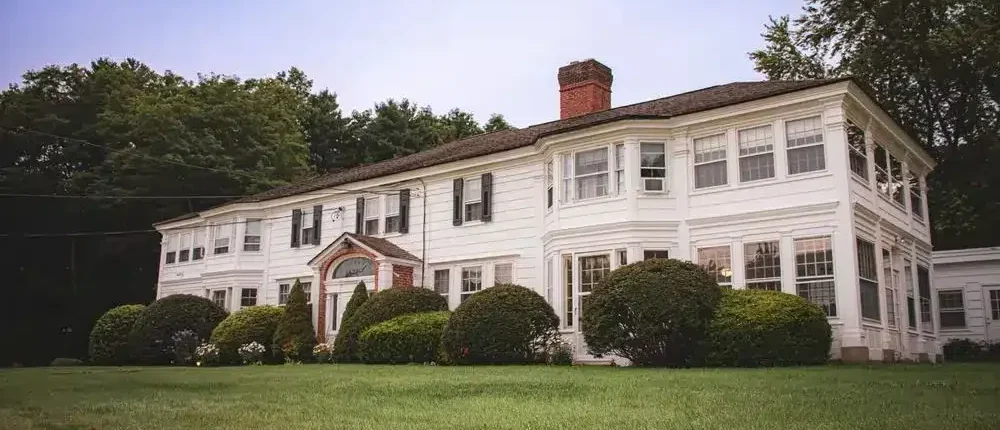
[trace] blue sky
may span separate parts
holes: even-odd
[[[385,98],[407,98],[440,112],[456,107],[473,112],[481,122],[493,112],[502,113],[517,127],[558,119],[557,68],[573,60],[595,58],[613,68],[614,76],[612,103],[617,106],[731,81],[760,79],[746,53],[762,45],[760,34],[769,15],[797,14],[803,0],[721,1],[520,1],[280,1],[178,0],[161,2],[97,0],[0,0],[0,86],[19,81],[22,72],[52,64],[87,63],[96,57],[134,57],[160,71],[168,69],[192,79],[199,73],[233,74],[244,78],[267,76],[296,65],[313,78],[315,87],[335,90],[345,111],[368,108]]]

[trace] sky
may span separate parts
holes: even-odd
[[[440,114],[455,107],[472,112],[482,123],[493,113],[501,113],[518,128],[559,118],[557,69],[573,60],[595,58],[613,69],[612,105],[620,106],[732,81],[762,80],[746,53],[764,45],[760,35],[769,16],[799,13],[803,0],[649,1],[478,0],[346,1],[175,0],[159,2],[112,0],[0,0],[0,86],[5,89],[25,72],[49,65],[86,64],[98,57],[135,58],[160,71],[169,70],[194,80],[198,73],[218,73],[248,78],[270,76],[295,65],[314,81],[314,89],[327,88],[336,93],[344,112],[367,109],[388,98],[407,98]]]

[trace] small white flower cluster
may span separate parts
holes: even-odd
[[[332,361],[332,359],[334,348],[334,343],[318,343],[313,349],[313,354],[315,358],[318,363],[326,363]]]
[[[238,349],[238,353],[242,359],[244,364],[261,365],[263,356],[267,348],[258,342],[254,341],[243,345]]]
[[[215,364],[218,362],[219,354],[219,349],[215,344],[207,343],[203,343],[195,348],[196,366],[207,366]]]

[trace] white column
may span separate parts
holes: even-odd
[[[794,238],[787,236],[780,237],[780,248],[781,278],[782,292],[790,294],[797,294],[797,290],[795,284],[795,278],[796,272],[795,261]]]
[[[668,140],[667,152],[673,155],[668,157],[667,185],[669,194],[676,197],[677,207],[676,213],[680,222],[678,226],[678,235],[677,252],[670,255],[674,259],[692,261],[690,237],[690,230],[686,220],[689,215],[689,196],[690,184],[689,180],[691,173],[689,140],[685,133]]]
[[[731,244],[731,268],[733,272],[732,277],[732,284],[734,289],[746,289],[746,281],[744,251],[744,243],[742,238],[735,238]]]
[[[626,138],[624,142],[624,152],[626,199],[626,220],[634,220],[638,218],[637,197],[640,185],[639,180],[640,158],[640,144],[637,138]],[[616,178],[612,177],[612,182],[617,182]],[[614,147],[612,147],[612,156],[614,156]]]
[[[377,286],[378,292],[392,287],[393,283],[393,277],[392,264],[386,261],[375,261],[378,272],[378,279]]]

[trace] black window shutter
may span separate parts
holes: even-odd
[[[399,233],[408,233],[410,205],[410,189],[401,189],[399,196],[399,212],[400,220]]]
[[[492,198],[493,194],[492,173],[484,173],[481,178],[481,188],[482,194],[481,198],[482,204],[482,216],[481,218],[483,222],[490,222],[492,213]]]
[[[295,248],[300,246],[301,218],[302,211],[299,209],[294,209],[292,214],[291,231],[291,247]]]
[[[364,197],[358,197],[356,200],[356,229],[355,234],[362,235],[364,231],[364,223],[365,201]]]
[[[321,229],[323,209],[323,205],[315,205],[313,208],[313,231],[311,241],[312,244],[320,244],[321,234]]]
[[[463,224],[463,179],[460,178],[453,181],[453,225],[457,226]]]

